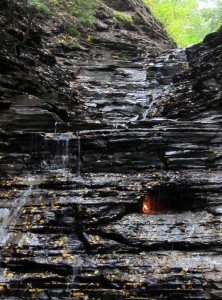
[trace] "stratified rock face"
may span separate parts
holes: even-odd
[[[142,15],[149,13],[135,1],[104,1],[98,12],[95,31],[78,48],[72,49],[56,43],[56,32],[44,32],[51,29],[45,25],[41,43],[24,50],[19,59],[2,49],[0,63],[3,67],[1,93],[0,169],[2,176],[0,183],[1,260],[0,289],[2,299],[99,299],[103,300],[118,299],[221,299],[222,273],[221,245],[222,241],[221,228],[222,209],[221,204],[222,183],[221,162],[221,53],[221,31],[208,36],[203,43],[184,50],[169,50],[170,38],[166,44],[165,34],[154,36],[145,35]],[[110,11],[111,7],[126,12],[140,9],[134,18],[142,24],[138,32],[115,23]]]
[[[221,101],[222,97],[221,92],[221,85],[222,73],[220,52],[221,54],[221,39],[222,29],[219,29],[218,32],[209,35],[204,39],[202,44],[192,46],[186,50],[189,60],[187,64],[188,69],[184,72],[174,77],[174,87],[169,91],[169,95],[167,102],[164,106],[164,115],[170,118],[176,118],[190,120],[192,121],[201,119],[202,123],[211,123],[220,118],[222,108]]]

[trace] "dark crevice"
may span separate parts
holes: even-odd
[[[78,239],[82,242],[83,246],[88,254],[89,253],[90,253],[92,249],[91,245],[90,244],[86,238],[84,234],[82,222],[80,217],[79,206],[77,205],[75,205],[74,209],[76,220],[76,226],[74,227],[74,231]]]
[[[60,264],[62,265],[44,264],[38,263],[28,260],[24,259],[21,261],[14,261],[10,263],[5,263],[3,260],[1,263],[1,267],[6,268],[4,267],[10,268],[11,271],[18,271],[24,273],[28,273],[43,272],[50,271],[61,276],[67,276],[72,275],[73,271],[72,267],[70,265],[66,265]]]
[[[126,239],[123,235],[113,232],[111,233],[105,232],[101,230],[97,229],[90,229],[89,228],[88,233],[93,234],[95,234],[104,238],[115,241],[119,243],[124,244],[133,248],[136,247],[140,247],[142,243],[141,242],[135,243],[135,244]]]

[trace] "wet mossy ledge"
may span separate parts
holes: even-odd
[[[1,227],[0,292],[2,299],[37,299],[41,300],[80,299],[85,300],[142,299],[221,299],[222,258],[221,253],[222,184],[221,93],[221,61],[222,33],[221,29],[207,36],[202,43],[183,50],[174,48],[174,44],[144,7],[137,1],[104,1],[97,7],[95,23],[91,31],[83,31],[76,44],[66,40],[58,19],[35,20],[26,44],[19,54],[10,47],[20,41],[25,33],[23,9],[19,6],[11,22],[5,23],[8,18],[7,1],[0,5],[2,18],[4,25],[1,37],[0,60],[0,175],[0,223]],[[133,23],[120,22],[113,14],[113,10],[132,16]],[[141,16],[154,22],[152,27]]]

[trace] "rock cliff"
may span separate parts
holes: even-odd
[[[99,299],[103,300],[120,299],[222,299],[221,220],[222,215],[221,198],[222,189],[221,86],[221,30],[206,37],[202,43],[183,50],[178,49],[146,8],[138,0],[118,1],[104,1],[98,3],[95,25],[88,31],[83,31],[77,43],[65,39],[61,21],[52,17],[36,19],[30,31],[26,45],[19,46],[25,34],[27,21],[24,8],[18,3],[10,8],[8,0],[0,3],[2,28],[0,54],[1,77],[0,92],[0,144],[1,200],[0,205],[1,239],[0,291],[2,299]],[[113,9],[133,17],[133,24],[114,18]]]

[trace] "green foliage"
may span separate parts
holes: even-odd
[[[222,0],[214,0],[212,4],[214,5],[208,8],[203,8],[202,10],[202,14],[203,18],[209,25],[209,29],[212,33],[212,31],[216,31],[222,24]]]
[[[125,22],[132,24],[133,24],[133,20],[131,16],[127,14],[121,13],[123,12],[115,11],[114,12],[114,16],[118,19]]]
[[[70,39],[67,45],[68,47],[72,48],[76,47],[76,48],[80,47],[79,43],[78,42],[75,38],[71,38],[73,39]]]
[[[49,13],[50,11],[49,6],[47,4],[40,0],[28,0],[27,3],[30,7],[36,9],[34,10],[40,11],[45,13]]]
[[[96,5],[96,1],[92,0],[68,0],[70,1],[64,0],[27,0],[28,5],[38,11],[40,11],[48,13],[51,11],[59,13],[63,11],[67,12],[76,17],[80,23],[86,26],[89,26],[93,24],[94,20],[94,12]],[[70,30],[70,28],[67,29]]]
[[[92,25],[94,21],[94,12],[96,7],[95,2],[94,0],[73,0],[65,1],[67,0],[60,1],[60,4],[55,3],[58,0],[49,0],[54,2],[56,7],[55,11],[59,12],[62,10],[69,13],[69,14],[77,19],[79,23],[81,23],[83,26],[88,27]],[[80,34],[76,26],[75,21],[72,17],[70,17],[65,19],[63,23],[64,28],[64,32],[72,37],[76,37]]]
[[[86,26],[89,26],[93,24],[94,20],[94,12],[96,5],[96,4],[94,0],[71,0],[69,1],[64,1],[65,8],[68,12],[72,14],[77,18],[79,22]]]
[[[71,36],[71,35],[64,33],[62,34],[60,34],[59,37],[60,38],[64,40],[65,41],[65,45],[70,48],[74,48],[75,46],[75,48],[80,47],[79,43],[77,39],[77,38]]]
[[[92,25],[94,23],[95,19],[94,15],[96,6],[96,1],[92,0],[72,0],[66,1],[68,0],[62,0],[58,2],[58,0],[47,0],[54,4],[55,10],[59,11],[62,10],[67,12],[73,16],[77,18],[78,22],[79,22],[83,25],[88,26]]]
[[[65,33],[66,33],[71,36],[74,37],[79,35],[78,29],[71,23],[69,22],[64,22],[63,25]]]
[[[205,3],[206,7],[204,8],[199,5],[200,1],[196,0],[142,0],[149,7],[154,15],[164,26],[169,35],[172,37],[179,47],[183,47],[189,45],[200,42],[206,35],[219,27],[219,23],[221,23],[222,12],[222,6],[219,13],[218,12],[218,7],[211,8],[207,7],[208,0],[202,0],[201,3]],[[222,0],[214,0],[216,4],[216,2],[221,4]],[[214,16],[217,15],[217,18]]]

